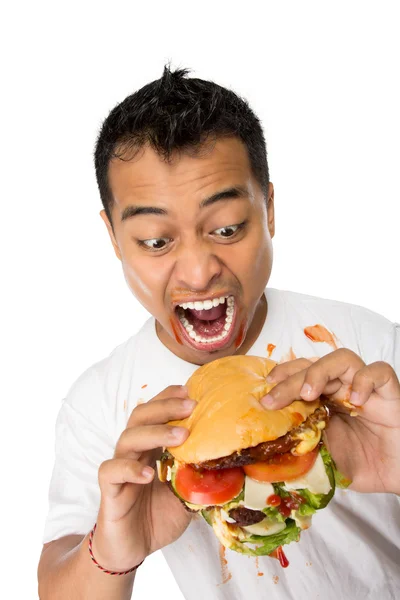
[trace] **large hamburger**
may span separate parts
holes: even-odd
[[[327,505],[333,496],[336,482],[340,479],[328,450],[322,439],[322,433],[328,424],[329,410],[318,400],[312,402],[296,401],[281,410],[264,410],[259,401],[274,386],[267,383],[266,378],[276,363],[268,359],[251,356],[231,356],[214,361],[199,368],[187,382],[189,397],[197,401],[197,405],[189,418],[169,423],[187,427],[191,434],[182,445],[165,449],[158,466],[159,480],[167,482],[171,489],[190,511],[200,512],[225,547],[249,555],[277,555],[285,567],[281,546],[299,540],[300,532],[310,526],[312,514]]]

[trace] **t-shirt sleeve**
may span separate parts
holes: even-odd
[[[109,421],[105,412],[104,387],[95,368],[91,367],[74,384],[63,402],[56,421],[55,432],[55,461],[50,484],[48,500],[49,504],[47,518],[45,524],[43,538],[43,544],[70,534],[87,534],[93,526],[97,518],[100,500],[100,490],[98,482],[98,470],[101,463],[113,456],[115,443],[107,428]]]
[[[390,331],[386,334],[381,351],[382,360],[390,364],[394,369],[400,380],[400,324],[394,323]]]

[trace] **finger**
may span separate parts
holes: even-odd
[[[278,365],[273,368],[266,379],[267,383],[278,383],[286,379],[296,373],[306,368],[312,364],[310,360],[303,358],[293,360]]]
[[[365,366],[365,364],[360,357],[350,350],[346,349],[339,349],[326,355],[312,365],[307,369],[303,385],[300,394],[301,398],[305,400],[313,400],[317,398],[322,394],[329,395],[333,394],[345,384],[349,387],[352,384],[355,373]],[[336,381],[336,385],[328,385]]]
[[[382,398],[391,400],[400,398],[400,384],[394,369],[387,363],[379,361],[364,367],[357,371],[353,378],[352,391],[350,398],[350,402],[357,406],[361,406],[366,403],[374,391],[378,393]]]
[[[267,409],[278,410],[287,406],[295,400],[315,401],[321,394],[314,394],[302,393],[309,371],[313,366],[309,367],[292,375],[272,388],[266,396],[260,400],[261,404]],[[323,392],[326,395],[332,395],[343,387],[342,381],[336,378],[326,383]],[[351,393],[347,391],[347,397]]]
[[[162,424],[167,423],[172,420],[179,420],[188,417],[191,413],[196,405],[196,401],[187,399],[169,397],[165,399],[153,399],[147,403],[138,405],[132,412],[128,421],[127,428],[145,425]]]
[[[300,393],[306,377],[307,369],[305,369],[289,377],[285,380],[277,384],[265,397],[261,398],[260,402],[265,408],[275,410],[281,409],[289,405],[296,400],[301,400],[312,401],[317,398],[305,397],[307,398],[302,397]],[[338,380],[329,383],[327,387],[327,393],[336,391],[341,384]]]
[[[144,466],[136,460],[125,458],[118,458],[105,461],[100,466],[98,473],[98,478],[101,492],[109,497],[113,497],[117,496],[120,490],[120,486],[125,483],[132,483],[144,485],[151,482],[154,477],[154,470],[149,466]]]
[[[186,428],[182,427],[163,425],[148,425],[146,426],[141,426],[124,430],[119,439],[115,451],[114,457],[127,457],[137,460],[144,452],[162,447],[173,446],[178,446],[184,442],[190,433]]]

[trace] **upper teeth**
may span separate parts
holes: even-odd
[[[227,304],[224,327],[218,336],[205,338],[197,334],[192,324],[190,324],[183,311],[178,311],[178,315],[180,320],[187,332],[190,338],[197,342],[208,343],[213,343],[222,340],[227,337],[232,326],[233,320],[235,299],[232,295],[223,297],[202,301],[204,302],[194,302],[184,303],[178,306],[184,309],[192,307],[197,310],[209,310],[214,306],[218,306],[220,303],[223,304],[227,298]]]
[[[234,296],[225,296],[221,297],[212,299],[208,299],[204,301],[200,301],[190,302],[179,304],[179,306],[186,310],[186,309],[205,310],[209,310],[219,305],[224,303],[227,298],[227,306],[232,306],[234,302]]]

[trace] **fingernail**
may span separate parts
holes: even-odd
[[[153,470],[151,467],[147,466],[145,466],[142,470],[142,476],[146,478],[146,479],[150,479],[153,475]]]
[[[260,402],[263,406],[267,408],[271,408],[274,404],[275,400],[273,396],[269,394],[267,396],[263,397],[260,401]]]
[[[300,396],[304,397],[310,397],[311,394],[313,390],[311,385],[307,383],[305,383],[302,387],[300,391]]]
[[[360,401],[361,401],[360,395],[358,392],[352,391],[349,399],[351,404],[356,405],[360,405]]]
[[[183,401],[183,406],[184,410],[193,410],[197,403],[195,400],[188,399]]]
[[[266,379],[266,380],[268,383],[272,383],[274,380],[274,378],[272,376],[268,375]]]
[[[171,434],[175,439],[179,440],[183,438],[185,431],[185,429],[181,427],[173,427],[171,431]]]

